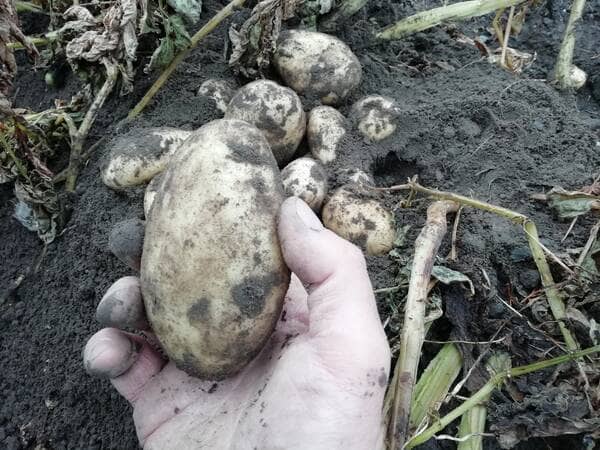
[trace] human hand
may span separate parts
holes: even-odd
[[[390,351],[378,314],[363,255],[358,248],[324,228],[310,208],[298,198],[289,198],[281,206],[278,229],[285,261],[293,273],[280,320],[262,352],[237,375],[220,382],[200,380],[189,376],[164,359],[152,344],[153,337],[145,317],[139,282],[136,277],[126,277],[119,280],[109,289],[98,307],[97,318],[107,327],[91,337],[84,350],[84,364],[89,374],[110,378],[113,385],[133,406],[133,415],[139,440],[144,449],[353,449],[368,450],[382,447],[383,439],[382,406],[389,373]],[[123,332],[118,329],[129,327],[145,330],[147,338]]]

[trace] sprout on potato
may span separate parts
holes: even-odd
[[[225,118],[243,120],[255,126],[263,132],[279,165],[282,166],[291,159],[304,135],[306,127],[306,117],[300,100],[295,92],[272,81],[266,80],[257,80],[246,85],[239,89],[230,102],[225,113]]]
[[[342,114],[332,107],[328,106],[319,106],[310,111],[308,116],[307,133],[307,137],[310,150],[313,156],[324,164],[330,163],[336,159],[343,139],[346,134],[346,120]]]
[[[396,234],[393,214],[389,211],[377,200],[370,198],[363,198],[355,186],[347,185],[336,190],[326,202],[322,211],[323,224],[335,233],[359,246],[370,255],[384,255],[392,249]]]
[[[349,93],[359,85],[362,75],[362,69],[360,63],[349,47],[342,41],[334,37],[323,33],[301,30],[289,30],[281,33],[273,59],[274,66],[286,84],[300,94],[320,99],[323,104],[332,105],[338,104],[347,97]]]
[[[283,259],[277,233],[277,215],[284,198],[281,176],[264,134],[255,127],[241,120],[222,119],[208,123],[192,133],[170,160],[147,221],[141,267],[141,286],[148,319],[164,350],[179,368],[194,376],[209,379],[222,379],[239,371],[258,354],[271,334],[280,315],[290,275]]]
[[[318,211],[321,206],[327,192],[327,175],[324,169],[319,162],[311,158],[303,157],[293,161],[284,168],[281,173],[283,183],[284,191],[287,196],[297,196],[307,203],[313,210]]]
[[[378,95],[373,95],[362,98],[353,105],[351,113],[351,117],[354,123],[361,134],[368,139],[375,142],[380,141],[391,135],[396,129],[396,121],[399,113],[399,109],[394,100],[390,98]]]
[[[190,135],[189,131],[166,127],[159,127],[146,129],[137,129],[116,138],[108,155],[101,168],[101,177],[105,185],[114,189],[120,189],[145,183],[152,179],[156,174],[164,170],[170,157],[184,140]]]
[[[228,105],[235,93],[235,89],[230,84],[230,83],[224,80],[212,79],[208,79],[202,83],[198,91],[198,95],[204,96],[213,100],[217,109],[223,113],[225,113]]]

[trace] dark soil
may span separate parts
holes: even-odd
[[[370,31],[432,4],[424,2],[401,1],[395,4],[377,0],[337,34],[351,46],[363,64],[364,78],[359,90],[339,109],[346,114],[352,102],[364,94],[382,94],[395,98],[403,109],[395,135],[375,146],[351,135],[336,168],[355,167],[372,173],[380,186],[402,183],[417,173],[422,184],[485,200],[529,215],[537,224],[544,244],[559,253],[585,244],[593,219],[580,218],[565,241],[560,242],[571,223],[559,220],[545,204],[532,202],[528,197],[559,184],[568,190],[590,184],[600,165],[600,59],[597,44],[600,40],[600,5],[588,1],[578,39],[575,61],[593,80],[576,95],[558,92],[542,80],[551,70],[566,19],[567,1],[549,1],[530,12],[521,36],[511,41],[511,47],[537,53],[537,60],[519,77],[481,60],[476,49],[457,42],[453,36],[459,31],[473,38],[486,33],[491,18],[463,23],[459,28],[440,28],[393,43],[370,43]],[[40,448],[53,449],[134,449],[137,445],[130,409],[106,381],[89,378],[83,370],[80,354],[86,341],[99,327],[94,321],[94,308],[109,285],[120,276],[132,273],[108,251],[108,236],[115,222],[143,217],[142,188],[115,193],[102,184],[97,172],[106,147],[94,154],[80,177],[72,215],[63,234],[44,250],[37,237],[23,228],[12,217],[14,203],[11,186],[0,185],[0,229],[4,232],[0,249],[0,292],[5,292],[19,275],[29,273],[21,285],[0,306],[0,449]],[[470,276],[478,293],[472,299],[458,286],[441,289],[446,312],[432,335],[440,339],[488,340],[501,325],[509,337],[499,347],[511,352],[514,366],[543,358],[552,345],[545,336],[533,331],[496,299],[522,298],[540,285],[522,230],[504,219],[471,209],[462,212],[458,235],[458,261],[445,264]],[[165,125],[193,129],[217,117],[213,105],[194,94],[201,83],[210,77],[235,79],[223,60],[226,29],[222,26],[183,62],[174,75],[134,127]],[[489,425],[500,433],[511,431],[511,424],[530,434],[545,429],[561,415],[581,415],[581,390],[560,390],[577,411],[559,409],[550,394],[545,404],[537,400],[542,392],[553,393],[573,377],[573,371],[560,374],[554,384],[551,371],[528,377],[508,392],[494,395],[489,415]],[[51,106],[54,98],[68,99],[79,87],[72,75],[60,91],[49,90],[44,83],[44,73],[21,61],[15,106],[39,110]],[[144,93],[153,80],[139,73],[134,94],[124,98],[114,97],[106,104],[88,141],[92,142],[107,133],[114,134],[114,126]],[[410,226],[406,248],[399,250],[409,255],[415,237],[424,221],[426,202],[418,200],[412,209],[397,209],[398,224]],[[398,265],[387,257],[368,259],[375,289],[394,285]],[[518,448],[586,448],[584,433],[571,437],[530,439]],[[516,391],[528,399],[524,412],[510,407]],[[391,315],[390,303],[399,299],[381,297],[380,310],[383,320]],[[462,346],[467,365],[472,362],[481,349]],[[202,20],[207,20],[221,5],[209,1]],[[599,323],[600,307],[592,305],[585,311]],[[474,376],[468,388],[477,388],[485,376],[481,371]],[[391,206],[402,198],[400,194],[385,199]],[[486,439],[486,448],[498,448],[495,439]],[[438,348],[430,343],[424,350],[428,356]],[[446,255],[450,245],[446,242],[439,254]],[[528,310],[524,312],[531,321],[540,323]],[[454,447],[442,441],[431,446]],[[558,338],[551,327],[544,330]]]

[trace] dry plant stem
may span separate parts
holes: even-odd
[[[440,7],[418,13],[401,20],[376,34],[376,38],[386,40],[399,39],[405,36],[437,26],[444,22],[449,21],[462,20],[487,14],[502,8],[506,8],[520,4],[527,0],[470,0]]]
[[[563,89],[572,87],[570,73],[572,65],[573,56],[575,45],[575,33],[577,24],[581,18],[585,4],[585,0],[573,0],[569,19],[565,30],[557,59],[553,78],[558,88]]]
[[[508,42],[510,37],[511,29],[511,24],[513,19],[515,8],[514,6],[511,6],[509,14],[507,21],[506,28],[503,38],[502,46],[501,61],[501,65],[506,68],[506,53],[508,46]]]
[[[565,323],[566,317],[565,306],[563,301],[552,277],[550,269],[543,250],[539,244],[539,238],[536,226],[533,221],[527,221],[524,225],[524,229],[526,233],[534,260],[538,269],[544,290],[554,318],[557,322],[566,345],[569,350],[574,350],[578,349],[578,345],[567,327]]]
[[[427,299],[428,286],[434,261],[447,228],[446,214],[458,210],[458,204],[447,201],[438,201],[430,205],[427,212],[427,220],[415,242],[415,250],[405,307],[405,314],[400,343],[399,357],[395,367],[395,376],[397,381],[393,388],[393,402],[388,432],[391,449],[398,450],[402,449],[407,437],[412,397],[422,346],[425,336],[425,315]]]
[[[83,146],[90,130],[95,120],[97,114],[112,91],[116,83],[118,75],[118,70],[115,65],[105,62],[106,72],[106,78],[102,87],[94,99],[92,104],[86,113],[78,129],[75,126],[70,116],[66,115],[64,117],[69,127],[71,142],[70,158],[65,178],[66,182],[65,187],[68,192],[74,192],[77,178],[81,166]]]
[[[25,1],[21,1],[17,0],[15,3],[15,8],[17,12],[31,12],[43,14],[48,14],[42,7],[33,3]]]
[[[197,32],[193,35],[189,46],[176,55],[169,65],[161,74],[144,96],[133,109],[129,113],[126,120],[130,121],[138,116],[145,108],[154,96],[161,88],[184,58],[198,45],[200,41],[216,28],[223,20],[233,13],[235,9],[242,6],[246,0],[232,0],[212,18]]]
[[[588,254],[597,238],[598,234],[600,230],[600,221],[598,221],[592,228],[588,239],[577,261],[577,265],[581,267],[587,255]]]
[[[478,391],[462,404],[440,419],[420,434],[414,437],[406,444],[405,448],[410,449],[427,441],[431,438],[438,432],[442,430],[452,422],[476,406],[482,404],[491,394],[506,378],[519,376],[567,362],[595,353],[600,352],[600,346],[595,346],[587,349],[575,352],[524,366],[513,368],[503,373],[499,373],[495,375]]]
[[[394,186],[380,190],[394,191],[411,189],[431,196],[437,199],[447,200],[490,212],[507,218],[523,227],[528,239],[529,245],[541,278],[543,287],[555,320],[558,321],[563,338],[569,350],[574,350],[578,348],[576,341],[565,324],[565,306],[554,281],[544,253],[545,249],[540,242],[536,226],[527,216],[508,209],[456,194],[426,188],[411,180],[408,184]]]
[[[45,46],[52,42],[56,40],[56,38],[42,37],[28,37],[28,40],[37,47]],[[7,44],[7,48],[14,50],[21,50],[25,48],[22,43],[16,42],[11,42]]]

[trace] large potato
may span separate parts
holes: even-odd
[[[152,179],[156,174],[164,170],[170,157],[184,140],[190,135],[189,131],[166,127],[136,129],[120,136],[113,142],[112,147],[108,156],[101,167],[101,177],[105,185],[114,189],[120,189],[145,183]]]
[[[349,185],[336,189],[324,206],[322,212],[323,225],[340,236],[358,245],[370,255],[384,255],[393,248],[396,232],[393,214],[389,211],[377,200],[370,198],[364,198],[360,193],[357,186]]]
[[[273,59],[274,65],[285,83],[297,92],[312,97],[318,97],[322,103],[329,105],[339,104],[350,92],[360,84],[362,73],[362,69],[360,63],[349,47],[342,41],[334,37],[323,33],[301,30],[289,30],[281,33]]]
[[[284,168],[281,173],[283,183],[284,191],[287,196],[295,196],[300,198],[308,204],[314,210],[318,212],[327,193],[327,173],[320,163],[312,158],[303,157],[293,161]]]
[[[147,221],[141,268],[142,291],[149,320],[164,349],[179,368],[194,376],[209,379],[222,379],[238,371],[258,353],[270,335],[278,319],[289,282],[289,273],[282,256],[276,230],[276,216],[284,197],[280,175],[267,141],[261,131],[244,121],[223,119],[208,123],[191,134],[171,160]]]
[[[272,81],[266,80],[257,80],[246,85],[239,89],[230,102],[225,113],[225,119],[238,119],[246,121],[255,126],[263,132],[279,165],[282,166],[291,159],[304,135],[306,127],[306,117],[300,100],[295,92]]]
[[[324,164],[330,163],[335,160],[339,152],[343,139],[346,134],[346,120],[342,114],[332,107],[328,106],[318,106],[310,111],[308,116],[307,133],[307,137],[310,150],[313,156]]]

